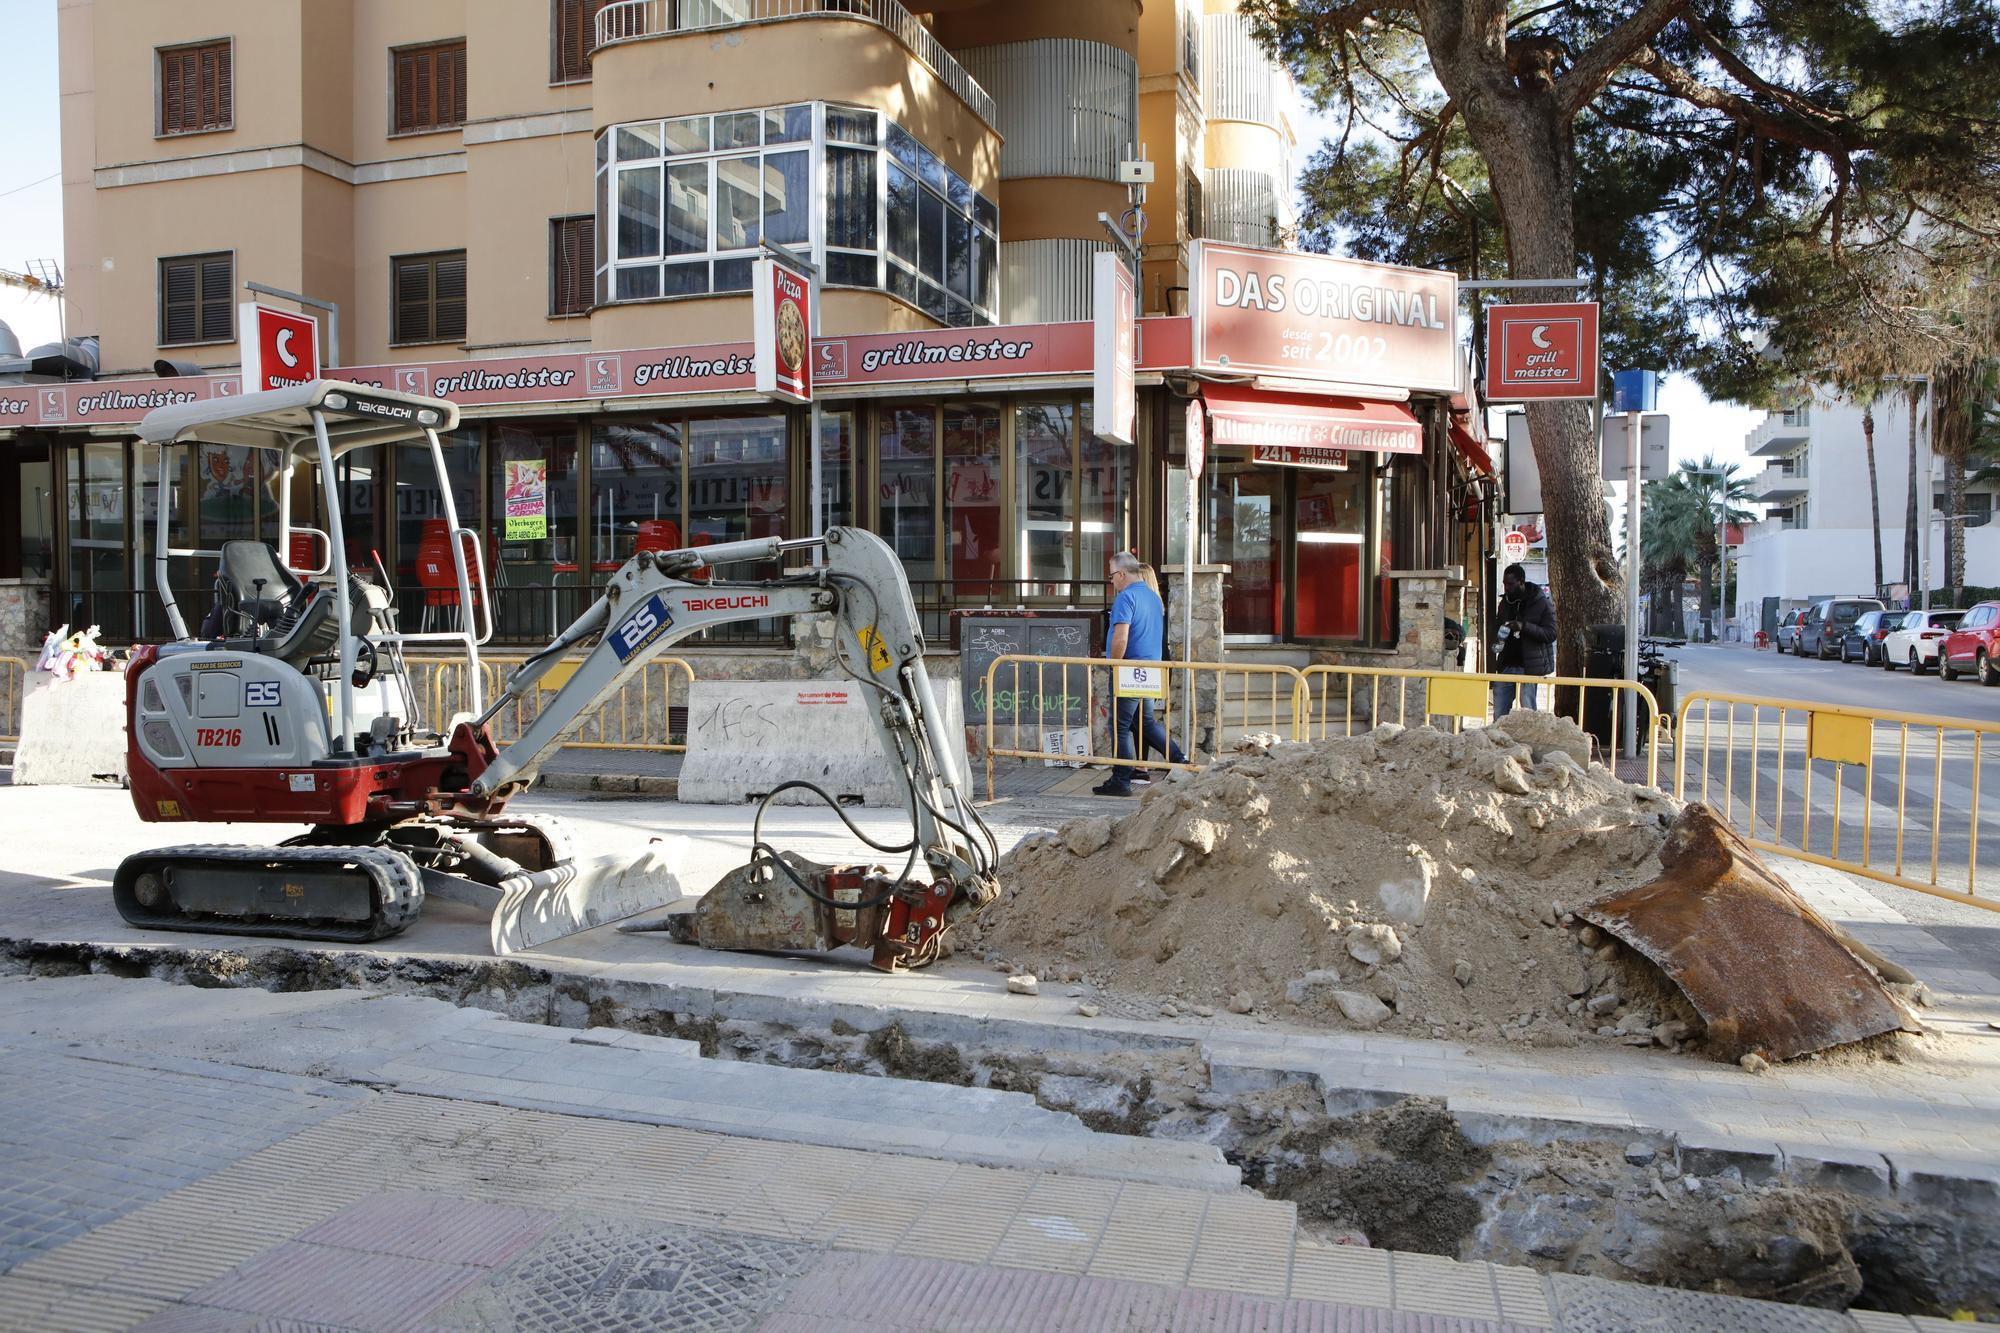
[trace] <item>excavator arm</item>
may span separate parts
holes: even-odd
[[[466,814],[489,814],[531,783],[538,764],[651,660],[700,630],[729,623],[819,613],[833,616],[837,665],[862,688],[882,751],[904,781],[911,834],[905,842],[883,843],[856,829],[831,796],[803,780],[779,786],[816,792],[873,850],[906,856],[898,875],[874,866],[820,866],[763,841],[759,806],[750,863],[726,877],[688,914],[668,919],[676,936],[716,948],[792,950],[851,944],[870,949],[884,970],[930,962],[941,951],[947,927],[995,898],[998,848],[976,809],[924,665],[921,626],[899,559],[878,537],[858,528],[834,528],[822,539],[787,541],[774,538],[635,555],[608,580],[599,598],[548,646],[521,666],[457,746],[483,745],[484,726],[504,708],[528,696],[569,649],[596,642],[511,744],[497,750],[452,804]],[[507,952],[650,905],[628,869],[573,863],[514,882],[494,915],[495,951]],[[815,547],[825,551],[822,563],[765,580],[721,582],[696,577],[715,567],[776,558]]]

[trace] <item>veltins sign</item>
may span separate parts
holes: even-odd
[[[1128,446],[1135,440],[1137,351],[1136,294],[1131,270],[1120,255],[1107,251],[1093,256],[1094,332],[1093,357],[1093,405],[1092,428],[1097,437]]]
[[[1457,278],[1453,273],[1202,242],[1195,257],[1195,369],[1219,374],[1260,375],[1449,393],[1458,387],[1456,332]]]
[[[786,402],[809,403],[812,395],[810,286],[806,278],[771,258],[757,260],[753,279],[755,386],[758,393]]]
[[[1494,305],[1487,310],[1486,401],[1497,402],[1563,399],[1595,399],[1598,394],[1599,305],[1593,302],[1548,304]]]
[[[239,339],[242,358],[242,381],[245,392],[258,392],[308,383],[319,377],[317,323],[313,318],[267,307],[255,302],[239,303]]]

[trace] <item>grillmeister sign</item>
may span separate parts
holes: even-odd
[[[1197,242],[1194,369],[1221,374],[1263,375],[1397,389],[1451,392],[1457,388],[1456,277],[1453,273],[1202,242]]]

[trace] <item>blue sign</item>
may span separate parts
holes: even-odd
[[[659,595],[655,593],[629,617],[611,631],[610,639],[615,655],[622,661],[628,660],[631,655],[649,645],[672,627],[673,621]]]
[[[1613,410],[1617,412],[1653,412],[1656,408],[1657,374],[1650,370],[1622,370],[1614,373]]]

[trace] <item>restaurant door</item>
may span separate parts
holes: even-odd
[[[1224,452],[1216,458],[1211,529],[1215,534],[1212,559],[1230,566],[1224,602],[1224,634],[1231,642],[1361,642],[1374,631],[1366,589],[1379,572],[1368,557],[1378,524],[1370,500],[1378,486],[1370,455],[1350,453],[1345,469],[1285,467],[1251,462],[1246,452]]]

